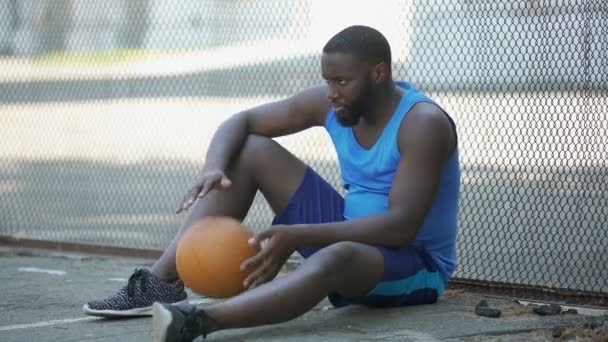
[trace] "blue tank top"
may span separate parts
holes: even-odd
[[[401,158],[398,143],[398,131],[402,121],[414,105],[420,102],[434,102],[408,82],[395,82],[405,91],[394,113],[376,143],[368,150],[361,147],[354,134],[352,127],[345,127],[340,124],[333,109],[328,112],[325,125],[337,152],[343,183],[346,190],[344,216],[346,220],[387,212],[389,208],[388,200],[394,177]],[[446,282],[456,268],[457,257],[456,250],[456,241],[458,226],[458,200],[460,184],[460,171],[458,151],[456,148],[445,164],[437,194],[421,228],[412,245],[424,251],[432,258]],[[454,124],[450,117],[450,123]]]

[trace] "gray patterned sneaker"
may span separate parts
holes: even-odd
[[[163,281],[145,269],[136,269],[129,279],[128,284],[109,297],[99,300],[88,302],[83,308],[83,312],[88,315],[103,317],[117,317],[150,316],[152,313],[152,304],[155,302],[170,303],[176,303],[186,301],[187,294],[184,289],[184,283],[179,279],[169,283]]]
[[[202,335],[204,340],[207,334],[217,329],[217,323],[211,318],[201,309],[197,309],[195,305],[190,304],[170,305],[158,303],[154,303],[153,308],[153,331],[156,342],[189,342]]]

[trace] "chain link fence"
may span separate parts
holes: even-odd
[[[0,235],[7,237],[162,250],[173,237],[184,218],[173,214],[182,197],[200,170],[211,135],[222,120],[239,110],[288,95],[321,81],[319,53],[326,40],[351,23],[374,26],[386,35],[393,49],[395,77],[413,82],[455,116],[459,129],[463,172],[461,196],[458,279],[493,284],[586,292],[605,299],[608,289],[608,5],[602,0],[439,1],[431,0],[364,2],[305,0],[207,0],[172,2],[144,0],[0,0]],[[321,128],[277,140],[341,189],[334,149]],[[258,231],[272,220],[271,210],[258,195],[245,222]]]

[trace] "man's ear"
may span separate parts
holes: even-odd
[[[390,74],[390,69],[387,63],[383,62],[380,62],[374,66],[372,73],[372,79],[376,82],[374,83],[379,84],[383,83],[389,78]]]

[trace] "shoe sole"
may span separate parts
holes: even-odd
[[[168,328],[171,324],[173,320],[173,316],[170,311],[166,309],[159,303],[154,303],[152,307],[153,315],[153,325],[154,341],[159,342],[166,342]]]
[[[135,317],[152,316],[152,306],[138,308],[127,310],[97,310],[89,308],[86,304],[83,307],[83,313],[87,315],[106,318],[118,318]],[[171,305],[175,305],[185,303],[189,300],[185,300],[175,303],[171,303]]]

